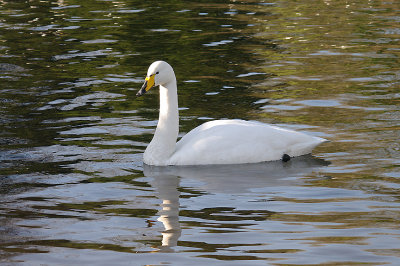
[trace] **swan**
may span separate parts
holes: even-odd
[[[299,156],[311,153],[312,149],[327,140],[295,131],[281,128],[256,121],[246,121],[237,119],[229,120],[216,120],[207,122],[195,128],[185,135],[176,143],[179,131],[179,121],[177,87],[176,77],[173,68],[165,61],[156,61],[150,65],[144,84],[137,93],[138,97],[143,95],[155,86],[159,86],[160,106],[158,123],[152,140],[147,147],[143,155],[143,162],[148,165],[158,166],[177,165],[197,165],[254,163],[279,160],[287,161],[292,157]]]

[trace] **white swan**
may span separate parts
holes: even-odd
[[[158,125],[152,140],[144,152],[143,158],[144,164],[157,166],[176,165],[236,164],[251,163],[279,160],[287,160],[294,156],[298,156],[311,153],[312,149],[327,140],[317,137],[311,136],[298,132],[258,122],[239,120],[216,120],[204,123],[191,131],[183,137],[176,143],[179,131],[179,121],[176,77],[172,68],[169,64],[163,61],[156,61],[149,66],[145,83],[136,95],[141,96],[154,86],[160,86],[160,105]]]

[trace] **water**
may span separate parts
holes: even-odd
[[[0,102],[0,190],[2,202],[0,209],[0,260],[5,265],[160,265],[164,264],[181,265],[354,265],[396,265],[400,263],[399,249],[400,189],[399,101],[400,93],[399,5],[394,1],[281,1],[269,2],[245,1],[183,1],[64,1],[4,1],[0,3]],[[275,162],[251,165],[159,168],[142,166],[141,156],[152,135],[158,116],[157,90],[137,100],[134,95],[144,80],[148,65],[159,59],[166,60],[174,67],[178,82],[182,134],[209,119],[236,118],[260,121],[307,132],[331,140],[314,150],[313,155],[295,159],[286,164]]]

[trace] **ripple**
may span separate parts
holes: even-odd
[[[356,78],[351,78],[347,79],[347,81],[354,82],[371,82],[378,81],[379,79],[372,77],[358,77]]]
[[[127,14],[138,13],[145,11],[147,9],[121,9],[117,10],[117,13],[123,13]]]
[[[341,106],[341,103],[336,100],[303,100],[301,101],[296,101],[295,103],[304,105],[314,107],[334,107]]]
[[[321,50],[313,53],[311,53],[308,55],[315,56],[350,56],[359,57],[378,58],[396,58],[396,56],[392,54],[382,53],[369,52],[359,53],[350,53],[334,51],[326,50]]]
[[[70,103],[61,107],[60,106],[60,110],[65,110],[63,111],[72,110],[76,108],[90,104],[99,103],[103,103],[108,101],[108,99],[112,99],[124,97],[124,95],[120,94],[104,92],[98,92],[90,94],[81,96],[80,96],[68,101]]]
[[[212,42],[207,44],[203,44],[203,46],[211,47],[220,46],[218,45],[223,45],[231,43],[233,43],[233,40],[221,40],[223,41]]]
[[[269,104],[261,107],[261,109],[265,109],[263,110],[267,112],[286,111],[293,111],[298,110],[302,108],[303,108],[303,106],[289,105],[277,105]]]
[[[122,77],[110,77],[108,78],[108,77],[104,79],[104,80],[112,82],[121,82],[138,83],[143,83],[144,81],[143,79]]]
[[[78,52],[61,55],[59,55],[53,56],[53,59],[57,61],[58,60],[63,60],[70,59],[78,57],[90,58],[94,58],[100,56],[113,55],[117,55],[120,53],[114,52],[113,52],[109,49],[103,49],[105,50],[100,50],[85,52],[78,53]]]
[[[65,131],[61,131],[60,134],[67,135],[91,135],[108,134],[109,132],[109,131],[103,128],[101,128],[92,126],[90,127],[81,128],[77,129],[73,129]]]
[[[208,92],[204,94],[210,96],[217,95],[221,92]]]
[[[51,9],[56,10],[70,9],[73,8],[79,8],[82,6],[80,5],[63,5],[65,6],[51,7]]]
[[[97,39],[93,40],[81,41],[82,43],[87,44],[93,44],[108,43],[113,43],[117,42],[117,40],[101,39]]]
[[[0,73],[7,73],[24,72],[28,70],[25,68],[14,64],[4,63],[0,63]]]
[[[266,73],[260,72],[248,72],[250,73],[240,74],[235,77],[243,78],[241,77],[246,77],[258,75],[266,75]]]

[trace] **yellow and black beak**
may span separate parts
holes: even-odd
[[[155,74],[154,74],[149,77],[146,77],[145,82],[141,88],[137,93],[136,96],[138,96],[138,97],[143,95],[155,85]]]

